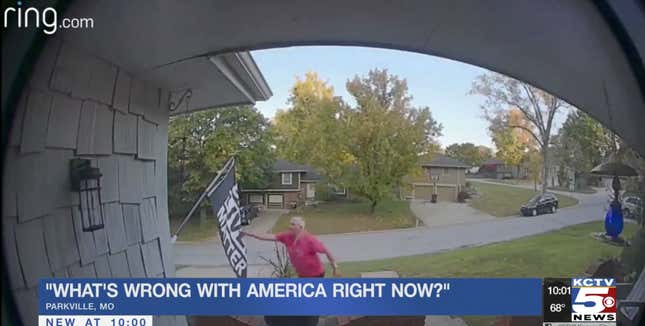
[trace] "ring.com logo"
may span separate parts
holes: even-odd
[[[43,27],[43,32],[48,35],[54,34],[59,29],[90,29],[94,27],[94,22],[93,18],[70,18],[64,17],[59,23],[58,14],[55,8],[49,7],[42,9],[43,10],[33,7],[24,8],[22,1],[17,1],[16,7],[7,7],[3,14],[4,28],[6,28],[15,21],[18,28],[28,28],[33,27],[38,28]]]

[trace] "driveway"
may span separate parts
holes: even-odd
[[[466,223],[474,223],[498,219],[495,217],[475,209],[464,203],[443,202],[431,203],[421,200],[411,200],[410,207],[412,211],[418,219],[422,220],[426,227],[438,227]]]
[[[288,212],[288,210],[280,209],[265,209],[258,212],[258,217],[252,220],[251,224],[245,228],[246,231],[256,233],[269,233],[270,231],[277,222],[280,216]]]

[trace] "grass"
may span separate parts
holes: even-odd
[[[493,182],[508,184],[513,185],[522,185],[537,186],[538,190],[541,186],[540,182],[536,185],[534,181],[526,179],[487,179]],[[591,187],[587,187],[589,188],[575,190],[574,193],[593,194],[597,192],[596,190]],[[566,192],[572,192],[566,187],[549,187],[548,190],[554,190]]]
[[[480,197],[472,200],[470,204],[473,208],[480,210],[497,217],[505,217],[519,214],[519,208],[538,192],[529,189],[506,186],[506,185],[477,182],[470,182],[478,191]],[[559,202],[559,208],[563,208],[575,205],[579,202],[576,199],[565,195],[556,194]]]
[[[438,254],[420,255],[373,261],[341,263],[339,267],[343,277],[359,277],[362,272],[389,270],[397,271],[401,277],[539,277],[564,277],[568,278],[583,274],[588,267],[599,259],[619,256],[622,248],[603,243],[592,238],[589,233],[603,230],[603,222],[594,222],[569,227],[556,231],[497,244],[455,250]],[[469,325],[488,325],[496,318],[489,316],[468,316],[464,318]],[[632,223],[626,223],[623,235],[626,239],[632,238],[638,227]],[[327,275],[332,275],[329,269]]]
[[[306,207],[299,211],[289,213],[281,216],[272,230],[272,232],[281,232],[287,230],[291,217],[295,215],[301,216],[305,218],[307,230],[315,234],[329,234],[368,231],[416,227],[417,222],[416,218],[409,208],[409,202],[398,200],[387,200],[377,205],[374,215],[369,215],[370,205],[368,201],[343,201],[322,203],[315,207]]]
[[[177,239],[179,241],[198,241],[212,239],[216,238],[218,233],[218,227],[214,217],[210,216],[209,215],[202,225],[198,215],[189,220],[189,222],[184,226]],[[174,233],[181,222],[181,219],[175,218],[170,218],[170,229],[171,233]]]
[[[534,185],[534,181],[526,179],[487,179],[493,182],[509,184],[514,185]],[[539,188],[540,184],[538,184]]]
[[[572,192],[576,193],[589,194],[594,194],[598,192],[594,189],[590,187],[591,188],[579,189],[578,189]],[[571,192],[568,188],[564,187],[550,187],[549,190],[554,190],[566,192]]]

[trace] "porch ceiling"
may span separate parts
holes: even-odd
[[[251,56],[248,52],[222,54],[215,56],[201,56],[172,63],[142,72],[139,77],[144,80],[153,81],[158,85],[171,91],[171,101],[175,103],[182,103],[170,115],[174,115],[221,106],[243,104],[252,104],[259,100],[267,100],[272,94]],[[192,91],[192,95],[188,101],[180,101],[181,96],[188,90]]]
[[[174,1],[170,0],[140,1],[97,0],[93,1],[75,1],[66,15],[95,18],[94,30],[66,31],[65,37],[132,71],[153,76],[156,68],[169,69],[193,58],[234,51],[293,45],[324,44],[377,46],[415,51],[449,58],[488,68],[526,81],[550,91],[584,110],[616,131],[633,147],[645,155],[645,105],[643,91],[633,71],[643,68],[643,54],[645,50],[645,20],[642,6],[631,0],[619,2],[589,1],[529,0],[509,1],[390,1],[386,0],[272,1],[255,0],[241,1]],[[627,33],[623,37],[636,51],[630,61],[596,4],[603,4],[614,9]],[[192,69],[199,70],[204,61],[195,63]],[[172,85],[185,83],[170,80]],[[166,77],[171,78],[174,74],[166,72]]]

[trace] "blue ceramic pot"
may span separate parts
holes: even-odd
[[[606,235],[611,237],[614,239],[618,238],[619,234],[623,231],[623,217],[620,203],[616,202],[612,202],[610,208],[607,213],[605,219],[605,225]]]

